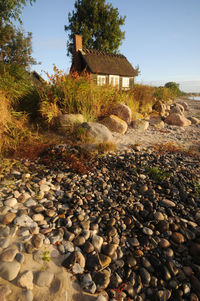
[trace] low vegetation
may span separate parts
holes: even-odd
[[[0,64],[0,108],[1,112],[0,119],[0,154],[6,156],[24,154],[34,157],[34,152],[37,153],[47,145],[52,143],[52,134],[48,135],[49,130],[54,130],[56,117],[63,113],[82,113],[87,121],[94,121],[110,113],[113,107],[119,102],[123,102],[131,108],[133,115],[137,112],[144,116],[150,112],[154,103],[160,99],[167,101],[168,99],[178,96],[168,87],[162,87],[158,88],[136,84],[133,89],[126,91],[120,91],[110,86],[97,86],[87,74],[80,76],[76,73],[68,75],[54,67],[54,74],[48,77],[48,81],[43,81],[37,84],[30,80],[30,74],[22,67],[12,64]],[[84,133],[78,133],[76,128],[69,133],[70,141],[72,136],[74,141],[76,137],[80,136],[78,140],[84,140]],[[113,149],[114,145],[99,146],[100,152],[104,150]],[[58,136],[58,139],[64,140]],[[27,154],[25,149],[29,150]]]

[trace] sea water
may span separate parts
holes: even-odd
[[[192,97],[187,97],[192,100],[196,100],[200,101],[200,96],[190,96]]]

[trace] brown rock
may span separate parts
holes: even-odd
[[[16,217],[16,213],[10,212],[6,214],[3,219],[2,223],[5,225],[12,223],[12,222],[15,218]]]
[[[112,132],[116,132],[124,135],[127,130],[128,126],[126,122],[118,117],[114,115],[110,115],[102,120],[101,123],[105,126]]]
[[[15,248],[7,248],[5,249],[4,249],[2,253],[0,255],[0,260],[4,262],[12,262],[14,259],[17,253],[17,249]]]
[[[132,112],[130,108],[126,105],[123,103],[118,104],[114,109],[113,108],[112,114],[117,116],[121,119],[125,121],[128,125],[131,123],[132,116]]]
[[[191,121],[184,116],[184,115],[177,113],[170,113],[165,120],[165,124],[166,123],[170,125],[183,126],[187,126],[191,125]]]
[[[183,243],[185,239],[184,240],[184,236],[180,233],[178,232],[174,232],[171,237],[173,241],[174,242],[178,244],[179,244]]]

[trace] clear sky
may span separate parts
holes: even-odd
[[[126,16],[125,26],[121,27],[125,33],[125,37],[120,48],[120,52],[126,56],[133,66],[139,65],[140,74],[137,78],[138,82],[146,83],[154,85],[164,84],[169,81],[174,81],[179,83],[182,90],[189,91],[200,92],[200,0],[106,0],[118,9],[121,16]],[[71,63],[70,58],[66,56],[66,51],[67,33],[63,30],[68,21],[68,13],[73,10],[75,0],[38,0],[32,6],[28,5],[23,12],[23,17],[24,29],[33,33],[33,57],[42,64],[32,68],[43,75],[42,70],[53,73],[53,63],[59,68],[68,73]]]

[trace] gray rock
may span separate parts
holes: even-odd
[[[113,138],[112,134],[107,127],[102,124],[94,122],[86,122],[81,125],[81,126],[84,130],[85,128],[86,135],[95,141],[95,143],[112,142],[113,142]]]
[[[4,262],[12,262],[14,259],[16,255],[16,253],[19,251],[15,248],[8,248],[4,249],[2,253],[0,255],[0,260]]]
[[[107,288],[110,282],[110,272],[108,270],[104,270],[99,272],[94,273],[94,275],[93,279],[96,285],[97,289],[97,291],[101,291]]]
[[[10,281],[14,280],[17,276],[20,270],[21,265],[20,264],[20,263],[15,260],[12,262],[0,262],[0,277],[4,278],[6,280]]]
[[[10,243],[10,239],[8,238],[3,238],[5,239],[0,239],[0,248],[4,249],[8,247]]]
[[[10,228],[7,226],[0,225],[0,237],[8,237],[10,234]]]
[[[113,114],[117,116],[123,120],[129,125],[131,123],[132,117],[132,112],[130,108],[126,105],[123,103],[118,104],[113,110],[112,113]]]
[[[33,227],[31,228],[37,227],[37,224],[27,215],[24,214],[20,216],[16,218],[15,217],[14,223],[19,226],[22,227]]]
[[[36,275],[35,284],[39,286],[40,287],[48,287],[50,286],[52,282],[54,277],[54,273],[53,273],[49,271],[39,271]]]

